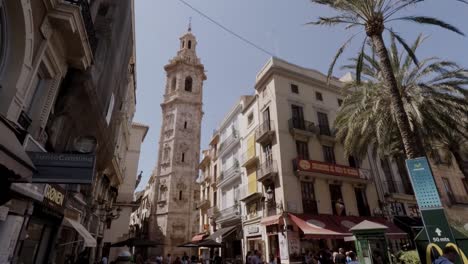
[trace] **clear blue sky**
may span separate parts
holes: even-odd
[[[197,52],[205,66],[208,79],[204,85],[204,116],[202,126],[202,148],[206,148],[213,130],[240,95],[253,93],[256,74],[270,57],[224,31],[176,0],[135,0],[136,12],[137,76],[137,109],[135,121],[149,125],[150,129],[142,147],[139,166],[144,176],[138,188],[144,187],[156,163],[161,119],[161,104],[165,83],[165,73],[163,67],[177,52],[179,45],[179,37],[187,30],[188,18],[192,17],[193,32],[198,40]],[[332,14],[330,10],[313,4],[308,0],[185,0],[189,3],[225,26],[281,58],[296,64],[326,72],[331,60],[339,46],[346,40],[350,33],[341,29],[303,25],[318,17]],[[450,32],[433,27],[404,23],[393,24],[393,28],[411,43],[420,32],[430,37],[418,51],[418,57],[436,56],[454,61],[468,68],[468,37],[462,37]],[[415,15],[428,15],[435,16],[457,26],[468,35],[468,5],[448,0],[430,0],[406,11]],[[343,65],[345,59],[356,55],[359,41],[354,43],[343,56],[338,65]],[[334,75],[340,76],[345,73],[338,68]]]

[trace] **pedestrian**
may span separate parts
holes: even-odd
[[[456,261],[458,253],[456,249],[450,246],[446,246],[443,251],[443,255],[439,256],[436,260],[434,260],[433,264],[452,264]]]
[[[215,254],[213,259],[213,263],[216,264],[220,264],[222,263],[222,259],[220,255],[219,257],[219,252],[217,251],[215,251]]]
[[[189,259],[186,253],[187,252],[184,252],[182,258],[182,264],[189,264],[188,261],[189,263]]]
[[[356,254],[354,252],[350,251],[348,255],[350,257],[351,261],[350,260],[349,264],[359,264],[358,260],[357,262]]]
[[[171,254],[167,254],[167,257],[165,262],[167,263],[165,264],[172,264],[172,259]]]
[[[163,257],[160,255],[159,254],[156,258],[156,263],[158,264],[162,264],[163,262]]]
[[[352,261],[351,257],[348,255],[353,251],[350,251],[346,252],[345,256],[346,254],[346,263],[348,263]]]
[[[251,256],[252,252],[250,251],[248,251],[246,255],[245,263],[247,264],[251,264]]]
[[[132,259],[132,255],[127,251],[121,251],[116,260],[113,262],[116,264],[131,264]]]
[[[176,257],[176,258],[173,264],[182,264],[182,262],[180,258],[181,257]]]
[[[339,248],[338,252],[336,255],[334,252],[334,263],[337,264],[346,264],[346,260],[345,251],[343,248]]]
[[[191,258],[191,263],[197,263],[197,257],[194,255],[192,255]]]
[[[108,258],[105,256],[103,256],[100,263],[103,264],[108,264]]]
[[[268,264],[275,264],[275,259],[273,254],[270,254],[269,256],[269,260]]]

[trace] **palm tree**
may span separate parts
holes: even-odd
[[[468,147],[462,143],[468,141],[468,91],[465,87],[468,83],[468,70],[462,68],[453,62],[441,60],[435,57],[421,60],[418,67],[411,63],[411,56],[407,52],[405,56],[398,51],[396,40],[392,37],[389,55],[391,70],[394,74],[399,95],[403,104],[404,114],[408,119],[410,128],[421,140],[424,153],[434,154],[442,149],[447,153],[451,152],[463,172],[468,179],[462,158],[463,153],[468,153]],[[346,88],[349,93],[335,119],[335,126],[337,130],[337,137],[344,145],[346,155],[364,156],[370,144],[383,156],[394,156],[402,154],[403,139],[397,128],[397,116],[392,109],[392,100],[389,89],[383,89],[386,85],[381,66],[372,54],[363,53],[362,74],[365,81],[361,82],[355,81],[347,84]],[[410,48],[413,55],[424,39],[420,35]],[[351,59],[351,64],[343,66],[343,69],[354,69],[358,58]]]
[[[413,16],[395,17],[400,11],[408,7],[414,6],[424,0],[310,0],[314,3],[328,6],[339,12],[338,16],[328,17],[321,17],[316,21],[308,24],[326,25],[330,26],[339,25],[346,25],[346,29],[358,27],[364,28],[366,35],[356,63],[356,81],[360,83],[363,64],[366,40],[368,39],[372,42],[373,48],[378,58],[377,62],[381,70],[382,79],[391,102],[391,111],[394,116],[407,158],[411,159],[425,155],[421,141],[419,140],[415,131],[411,129],[410,121],[405,113],[403,100],[399,93],[398,82],[392,69],[392,64],[384,41],[383,34],[386,29],[407,51],[414,63],[418,65],[417,58],[406,43],[405,40],[386,25],[390,22],[400,20],[432,25],[441,27],[462,35],[464,34],[455,27],[436,18],[424,16]],[[356,33],[341,46],[334,58],[328,73],[329,77],[331,76],[335,63],[346,47],[358,33]],[[456,0],[456,1],[468,4],[466,0]]]

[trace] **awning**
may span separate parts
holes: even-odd
[[[336,216],[336,220],[338,220],[341,225],[348,230],[358,224],[366,220],[372,222],[388,227],[385,232],[388,237],[394,239],[407,238],[409,234],[402,230],[398,227],[392,222],[387,220],[386,218],[380,217],[373,217],[351,216],[339,216],[341,217]],[[350,225],[355,224],[352,226]]]
[[[4,117],[0,116],[0,166],[4,166],[8,170],[12,171],[17,181],[22,182],[31,182],[32,178],[35,168],[32,162],[14,133],[11,126],[8,122]]]
[[[199,234],[198,234],[193,237],[191,241],[194,242],[198,242],[202,240],[203,240],[203,239],[206,235],[205,233],[201,233]]]
[[[85,227],[78,222],[71,219],[64,217],[66,218],[64,218],[67,224],[72,227],[83,237],[84,241],[84,246],[87,247],[96,247],[97,243],[96,240],[89,232]]]
[[[228,227],[222,228],[216,231],[207,238],[215,241],[219,238],[221,238],[221,239],[226,236],[233,232],[236,228],[237,230],[237,226],[232,226]]]
[[[262,218],[260,222],[260,224],[267,226],[272,225],[280,224],[282,219],[282,215],[280,213],[279,215],[275,215]]]
[[[289,216],[294,223],[301,229],[304,234],[306,238],[311,238],[309,239],[315,238],[319,239],[326,238],[343,238],[350,234],[345,234],[341,233],[338,229],[333,223],[329,221],[325,222],[310,218],[306,221],[305,219],[290,213]]]

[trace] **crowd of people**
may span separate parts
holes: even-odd
[[[304,257],[303,262],[306,264],[358,264],[357,257],[356,253],[352,251],[346,251],[342,248],[339,248],[338,251],[332,252],[329,250],[321,250],[315,254],[312,252],[307,252]]]

